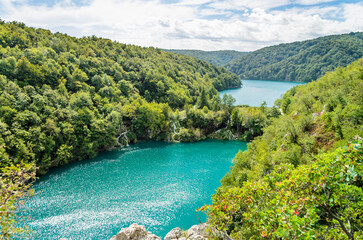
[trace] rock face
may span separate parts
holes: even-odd
[[[216,230],[212,230],[212,232],[208,231],[209,225],[205,223],[200,223],[202,224],[192,226],[188,231],[184,232],[178,227],[173,229],[165,236],[164,240],[206,240],[211,239],[228,240],[232,239],[224,232],[220,232]],[[133,223],[130,227],[126,228],[122,228],[120,232],[115,236],[114,236],[109,240],[161,240],[161,238],[149,232],[147,232],[144,226]]]
[[[109,240],[160,240],[162,239],[156,236],[156,235],[146,231],[145,226],[134,223],[127,228],[122,228],[119,233],[115,236],[114,236]]]
[[[212,239],[227,240],[231,240],[231,239],[225,232],[221,232],[216,230],[208,231],[209,225],[205,223],[200,223],[202,224],[192,226],[189,230],[183,233],[180,229],[181,228],[175,228],[170,231],[165,237],[164,240],[207,240]]]
[[[180,239],[181,235],[182,237],[182,232],[180,228],[178,227],[173,229],[165,236],[164,240],[169,240]]]
[[[202,224],[192,226],[187,232],[187,239],[194,240],[201,240],[208,239],[209,237],[209,233],[208,235],[207,229],[208,225],[205,223],[200,223]]]

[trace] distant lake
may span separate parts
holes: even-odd
[[[305,83],[291,82],[274,81],[260,80],[242,80],[243,87],[234,89],[225,90],[220,92],[221,96],[224,94],[229,94],[233,96],[236,100],[235,105],[239,105],[260,106],[266,100],[267,106],[272,107],[276,99],[280,98],[284,93],[293,87],[297,85],[301,85]]]
[[[147,230],[163,238],[167,232],[176,227],[187,229],[194,225],[199,223],[194,210],[211,202],[211,196],[220,185],[221,178],[228,172],[235,154],[240,150],[246,150],[246,143],[238,141],[228,141],[206,140],[193,143],[179,143],[173,144],[162,142],[153,142],[145,141],[116,150],[99,154],[96,158],[75,163],[54,169],[37,181],[34,187],[37,194],[27,203],[29,210],[27,214],[33,217],[26,223],[39,235],[34,239],[56,239],[65,238],[70,240],[81,239],[109,239],[118,233],[121,228],[127,227],[133,223],[145,225]],[[201,220],[206,220],[202,213],[198,213]]]

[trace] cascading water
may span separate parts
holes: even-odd
[[[178,129],[177,125],[178,124],[180,128],[180,125],[177,121],[177,124],[173,121],[171,122],[170,123],[171,131],[172,131],[168,137],[168,142],[174,142],[175,140],[175,136],[177,133],[177,127]]]
[[[175,122],[172,122],[173,130],[174,135],[176,132],[176,127]]]
[[[127,135],[127,131],[122,135],[124,135],[125,143],[126,141],[126,146],[129,146],[129,143]]]
[[[116,143],[121,147],[125,146],[129,146],[129,143],[127,135],[128,131],[127,130],[127,128],[125,132],[121,132],[120,134],[116,139]],[[120,143],[120,141],[119,141],[122,136],[124,140],[124,142],[125,144]]]

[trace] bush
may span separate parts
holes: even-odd
[[[226,231],[235,239],[259,239],[263,238],[284,239],[361,239],[363,235],[361,230],[363,226],[362,220],[363,208],[363,155],[362,140],[330,153],[326,153],[318,156],[313,164],[300,166],[296,168],[290,164],[282,164],[274,168],[272,172],[259,181],[253,182],[246,182],[244,186],[225,189],[221,187],[213,198],[213,204],[202,208],[207,214],[209,223],[220,230]]]

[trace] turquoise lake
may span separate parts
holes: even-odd
[[[235,105],[243,105],[241,104],[252,106],[260,106],[265,100],[268,107],[272,107],[276,99],[280,98],[286,91],[297,85],[305,84],[304,83],[292,82],[273,81],[261,80],[242,80],[242,84],[243,84],[242,88],[231,89],[222,91],[220,92],[221,96],[226,93],[227,94],[231,94],[236,100]]]
[[[36,194],[27,205],[29,213],[33,218],[26,223],[37,232],[37,239],[109,239],[122,228],[134,223],[145,225],[147,230],[163,238],[168,231],[177,226],[186,229],[199,222],[195,214],[195,209],[211,202],[211,196],[220,185],[220,180],[229,170],[233,158],[239,150],[246,150],[246,142],[207,140],[194,143],[183,143],[171,144],[163,142],[141,142],[122,149],[102,153],[96,158],[75,163],[54,170],[39,179],[35,185]],[[205,218],[202,213],[197,213],[203,222]]]

